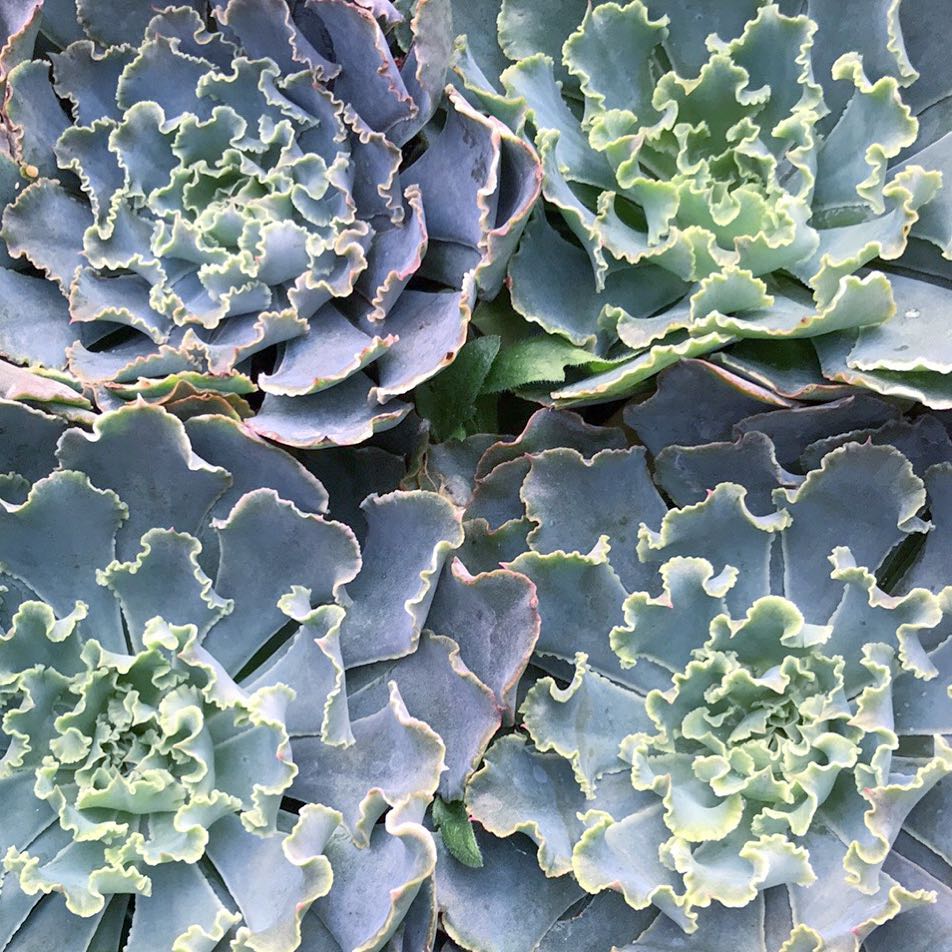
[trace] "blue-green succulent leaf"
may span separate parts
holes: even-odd
[[[395,492],[382,497],[371,496],[362,504],[369,526],[360,574],[346,588],[349,610],[340,634],[346,667],[406,655],[415,648],[426,614],[435,595],[435,587],[446,558],[462,541],[461,512],[436,494]]]

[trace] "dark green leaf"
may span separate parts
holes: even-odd
[[[443,843],[452,856],[464,865],[473,868],[483,868],[483,858],[464,804],[461,800],[447,803],[438,797],[433,802],[433,823],[440,831]]]
[[[485,381],[499,350],[500,340],[494,335],[471,340],[461,350],[455,362],[443,373],[418,387],[416,393],[417,407],[420,413],[430,421],[435,439],[442,440],[465,437],[467,424],[474,418],[476,410],[475,400],[483,389]]]

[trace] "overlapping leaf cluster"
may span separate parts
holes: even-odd
[[[943,819],[950,793],[952,723],[948,500],[952,442],[936,418],[902,419],[897,406],[867,395],[814,407],[782,407],[772,394],[697,361],[672,370],[650,401],[630,406],[625,419],[652,451],[630,445],[620,429],[591,427],[563,411],[538,411],[520,437],[491,444],[479,438],[432,449],[425,477],[466,505],[464,557],[473,571],[500,563],[529,577],[536,586],[542,623],[520,710],[522,730],[498,737],[466,790],[467,811],[487,832],[477,837],[487,859],[479,884],[490,913],[478,915],[466,904],[477,889],[474,874],[448,856],[438,871],[438,896],[447,930],[461,948],[477,950],[555,948],[571,934],[586,948],[783,949],[886,949],[901,934],[904,946],[923,949],[948,930],[951,846]],[[529,902],[535,895],[539,913],[515,926],[497,909]],[[513,886],[510,867],[530,864],[534,848],[538,865]],[[574,906],[585,892],[596,896],[581,912]]]
[[[952,357],[944,324],[952,278],[952,83],[938,23],[946,0],[559,0],[185,0],[165,6],[119,0],[13,0],[0,6],[0,856],[0,950],[343,952],[887,952],[937,952],[952,933],[952,426]],[[564,408],[618,401],[588,419]]]
[[[333,497],[301,464],[222,416],[196,416],[183,423],[163,409],[140,402],[98,418],[91,433],[21,404],[2,401],[0,535],[3,593],[0,645],[0,791],[7,806],[0,822],[0,948],[140,949],[419,950],[435,935],[434,840],[421,821],[434,796],[457,800],[493,734],[514,715],[514,690],[539,630],[531,582],[503,568],[475,578],[448,564],[438,593],[443,564],[463,540],[459,509],[435,493],[391,491],[366,497],[339,487]],[[373,456],[378,487],[394,478],[386,454]],[[353,528],[331,517],[327,507],[347,514]],[[330,457],[324,469],[350,464]]]
[[[474,11],[459,3],[457,30],[469,29],[458,51],[457,71],[472,100],[536,143],[544,169],[543,200],[510,266],[512,315],[486,314],[483,324],[510,345],[486,387],[521,386],[564,407],[629,396],[642,381],[681,358],[727,350],[723,356],[772,376],[787,368],[802,382],[847,382],[945,407],[952,405],[949,352],[928,344],[946,337],[947,286],[952,245],[950,78],[934,25],[942,5],[918,0],[855,2],[737,0],[711,8],[694,0],[561,3],[556,11],[531,0],[503,0]]]
[[[120,2],[38,3],[14,2],[3,57],[9,149],[0,158],[4,250],[0,282],[4,303],[0,351],[8,359],[70,369],[105,410],[141,395],[187,414],[199,407],[244,418],[252,412],[245,397],[259,391],[265,398],[252,425],[260,434],[296,446],[357,442],[403,418],[410,406],[399,398],[452,361],[463,342],[477,289],[493,293],[539,187],[532,151],[497,121],[480,116],[459,98],[441,98],[452,38],[449,0],[424,0],[406,18],[388,3],[368,6],[344,0],[235,0],[167,6]],[[390,47],[399,24],[409,47],[404,56]]]

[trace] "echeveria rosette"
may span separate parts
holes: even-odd
[[[514,386],[557,406],[583,405],[628,396],[645,380],[680,358],[711,355],[728,361],[734,350],[756,369],[798,362],[814,383],[848,383],[919,399],[935,407],[952,407],[951,355],[931,342],[945,335],[952,216],[947,177],[952,168],[949,110],[952,82],[933,23],[941,8],[927,0],[881,0],[840,4],[737,0],[710,10],[693,0],[560,3],[558,15],[531,0],[497,2],[498,48],[468,5],[459,4],[458,27],[470,32],[458,45],[457,72],[470,98],[535,142],[543,164],[543,198],[510,265],[512,312],[506,320],[488,312],[479,322],[504,339],[499,368],[486,382],[490,390]]]
[[[205,411],[246,418],[253,412],[246,398],[258,391],[264,398],[249,426],[273,440],[298,447],[356,443],[404,418],[409,391],[450,363],[463,344],[476,293],[495,293],[539,186],[533,151],[501,123],[442,93],[452,37],[449,0],[421,0],[405,18],[388,4],[376,6],[341,0],[231,0],[132,10],[124,3],[79,3],[73,19],[57,5],[27,4],[4,52],[10,154],[0,157],[5,251],[0,279],[6,300],[0,354],[16,362],[70,369],[105,410],[140,396],[173,407],[182,416]],[[399,25],[408,48],[402,53],[393,38]],[[47,58],[30,58],[38,36]]]
[[[800,407],[698,360],[671,370],[650,402],[632,406],[626,418],[652,448],[652,459],[615,427],[591,427],[564,411],[540,410],[517,439],[473,439],[432,449],[424,474],[466,509],[463,560],[473,572],[502,564],[529,577],[536,586],[542,628],[522,687],[521,730],[496,739],[465,795],[487,866],[472,872],[441,851],[436,893],[446,930],[461,948],[485,951],[545,948],[599,934],[605,948],[704,950],[884,949],[897,939],[923,952],[949,930],[952,848],[942,817],[950,796],[952,720],[948,509],[952,443],[937,419],[902,420],[899,409],[871,395]],[[660,443],[666,425],[693,446]],[[710,396],[710,414],[696,411],[700,395]],[[475,895],[485,896],[484,914],[471,911]],[[718,443],[717,426],[737,434]],[[909,455],[881,443],[891,436]],[[520,913],[535,897],[535,915]]]
[[[17,842],[28,832],[36,834],[20,849],[7,832],[6,874],[17,877],[25,898],[57,890],[63,894],[66,909],[77,916],[96,919],[113,893],[149,894],[171,875],[198,885],[202,880],[171,864],[195,864],[207,853],[213,858],[233,837],[239,850],[246,832],[268,835],[298,870],[301,911],[331,888],[330,862],[319,851],[339,820],[330,809],[307,806],[287,840],[277,830],[278,808],[296,773],[283,713],[293,693],[277,684],[247,695],[198,647],[196,626],[170,626],[157,616],[143,632],[143,649],[135,654],[105,650],[93,637],[84,642],[76,630],[86,606],[59,620],[43,602],[27,601],[20,605],[2,645],[5,751],[0,782],[17,805],[10,819]],[[223,908],[195,925],[220,936],[242,918]],[[282,910],[284,932],[297,923]],[[267,937],[259,936],[249,944],[266,948]],[[32,811],[26,805],[32,795],[39,801]]]
[[[179,419],[164,409],[141,401],[97,417],[91,433],[19,402],[0,401],[0,583],[0,706],[0,792],[8,806],[0,823],[0,948],[16,949],[40,942],[77,949],[233,948],[275,952],[303,947],[332,951],[413,949],[435,926],[433,836],[421,821],[435,795],[457,801],[495,731],[514,715],[514,691],[539,629],[532,584],[510,569],[470,576],[447,562],[463,540],[460,510],[434,492],[372,492],[357,509],[343,480],[326,487],[297,461],[221,414]],[[330,449],[319,455],[332,468],[335,454],[372,451]],[[462,625],[455,605],[483,621]],[[332,518],[328,511],[348,513],[352,527]]]

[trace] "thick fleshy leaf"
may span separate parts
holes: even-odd
[[[671,947],[688,952],[752,952],[771,947],[765,944],[765,915],[763,900],[759,899],[740,910],[729,909],[717,904],[699,915],[699,929],[687,937],[672,920],[664,915],[658,916],[636,941],[621,948],[619,952],[651,952]]]
[[[112,8],[107,12],[91,0],[76,0],[77,14],[88,36],[106,46],[137,42],[154,16],[154,11]],[[193,0],[187,0],[182,6],[197,9],[199,5]]]
[[[65,367],[67,348],[77,340],[77,334],[68,324],[68,304],[54,284],[12,270],[2,269],[0,274],[0,351],[5,357],[18,362],[40,363],[57,369]],[[31,323],[26,328],[20,324],[20,313],[25,309],[31,313]]]
[[[117,607],[111,593],[96,584],[96,570],[107,566],[114,559],[116,534],[127,516],[127,508],[112,491],[96,489],[82,473],[65,471],[55,473],[35,483],[26,501],[20,505],[0,504],[0,561],[6,572],[23,581],[61,617],[68,615],[78,600],[88,605],[87,625],[101,643],[119,651],[125,644]],[[64,573],[62,565],[70,565],[70,571]]]
[[[307,457],[307,469],[321,480],[322,486],[329,487],[333,494],[328,503],[331,518],[344,522],[352,528],[361,543],[365,542],[367,531],[365,512],[359,506],[370,494],[385,495],[399,488],[406,474],[406,466],[404,458],[377,446],[365,446],[357,448],[342,448],[338,451],[322,450]]]
[[[936,417],[928,414],[910,422],[903,419],[872,429],[856,430],[835,436],[819,439],[804,450],[801,456],[801,466],[805,469],[814,469],[829,451],[849,442],[861,443],[869,440],[878,445],[891,445],[900,450],[912,464],[916,475],[924,477],[930,467],[948,459],[951,442],[947,432]]]
[[[152,875],[153,885],[151,897],[137,899],[127,946],[133,952],[144,952],[150,942],[158,940],[173,944],[181,937],[186,937],[198,948],[218,942],[239,918],[226,907],[217,896],[205,875],[195,865],[182,863],[171,866],[159,866]],[[175,897],[178,901],[170,903],[170,897]]]
[[[446,801],[461,800],[466,780],[479,763],[492,736],[500,726],[501,718],[494,694],[465,666],[458,646],[452,639],[424,632],[415,651],[391,664],[383,663],[374,666],[372,675],[356,689],[352,687],[349,702],[352,715],[358,718],[379,708],[386,701],[388,683],[396,683],[410,715],[429,725],[441,738],[445,747],[446,770],[440,777],[439,796]]]
[[[753,515],[746,505],[746,490],[734,483],[720,483],[705,500],[694,505],[672,510],[665,515],[657,532],[643,526],[639,533],[638,555],[645,561],[664,562],[675,556],[696,556],[708,560],[717,576],[729,566],[739,571],[737,580],[728,593],[727,604],[732,611],[742,610],[756,599],[770,591],[770,555],[774,535],[787,527],[790,518],[782,511],[761,517]]]
[[[284,650],[262,669],[256,670],[251,681],[243,685],[248,691],[274,683],[283,683],[295,691],[295,698],[287,704],[286,723],[290,735],[318,735],[326,744],[341,745],[353,742],[344,681],[344,670],[340,652],[339,631],[344,612],[339,606],[326,605],[310,610],[307,590],[298,590],[279,602],[281,609],[300,622],[300,627]],[[303,616],[297,613],[298,607],[305,609]],[[305,603],[298,606],[298,596]]]
[[[358,374],[331,389],[300,397],[290,397],[268,394],[262,404],[262,408],[248,425],[260,436],[289,446],[311,448],[334,444],[347,445],[362,442],[378,430],[394,426],[409,413],[409,405],[393,401],[381,408],[371,396],[372,385],[368,378]]]
[[[277,602],[294,584],[308,589],[314,601],[320,603],[333,601],[359,570],[360,560],[357,544],[352,532],[345,526],[299,510],[292,503],[281,500],[273,490],[261,489],[244,495],[225,520],[216,520],[213,524],[219,536],[220,564],[215,579],[215,588],[219,595],[233,601],[233,609],[206,637],[204,645],[226,668],[237,672],[284,624],[286,619]],[[254,611],[246,610],[246,606],[256,606]]]
[[[378,360],[379,382],[372,392],[380,404],[396,395],[405,393],[449,365],[455,358],[465,341],[470,309],[467,290],[461,293],[433,292],[409,290],[403,293],[391,313],[388,325],[398,339]],[[427,369],[421,372],[415,354],[425,358]]]
[[[817,79],[823,84],[825,93],[830,99],[832,114],[828,122],[835,121],[851,91],[847,89],[837,89],[831,81],[831,66],[843,50],[842,36],[846,31],[852,48],[861,53],[870,79],[876,80],[883,76],[893,76],[907,82],[911,79],[909,62],[903,49],[894,39],[898,26],[898,8],[886,0],[878,0],[873,9],[877,15],[872,17],[868,28],[860,38],[848,33],[846,25],[836,14],[836,9],[825,0],[811,0],[809,7],[811,17],[817,20],[823,30],[818,41],[817,58]]]
[[[278,833],[262,836],[250,833],[232,816],[224,817],[212,826],[208,855],[242,914],[245,924],[237,930],[236,940],[256,949],[293,948],[300,943],[303,917],[312,903],[329,892],[333,879],[330,861],[322,854],[339,820],[339,813],[319,805],[304,806],[292,830],[286,834]]]
[[[585,798],[567,762],[562,757],[533,750],[519,734],[512,734],[501,738],[488,750],[484,765],[472,779],[467,790],[467,809],[487,831],[498,837],[509,837],[522,832],[534,840],[539,848],[539,865],[548,876],[559,876],[572,871],[572,849],[585,828],[577,816],[585,811]]]
[[[647,690],[665,684],[663,673],[660,681],[649,663],[630,671],[624,670],[618,657],[612,652],[609,641],[612,630],[623,623],[622,611],[626,592],[603,551],[585,555],[555,553],[540,555],[534,552],[524,552],[508,564],[510,568],[527,576],[537,588],[541,625],[536,651],[572,663],[578,650],[586,653],[591,667],[614,681]],[[585,592],[584,599],[578,600],[578,592]]]
[[[924,952],[935,947],[936,943],[943,941],[950,927],[950,902],[952,898],[952,890],[947,884],[895,851],[885,863],[886,872],[909,889],[934,891],[937,895],[934,903],[921,906],[899,916],[876,929],[865,941],[871,952],[883,952],[898,943],[903,943],[913,952]]]
[[[798,483],[798,477],[785,470],[778,462],[774,443],[762,433],[753,430],[732,442],[721,442],[692,447],[671,446],[664,449],[656,459],[656,478],[661,487],[676,505],[683,506],[699,502],[719,483],[733,479],[747,490],[747,503],[754,514],[767,514],[773,509],[772,496],[774,490],[783,486],[792,487]]]
[[[149,527],[158,526],[194,534],[204,522],[213,504],[224,493],[230,482],[227,472],[204,462],[192,451],[182,422],[158,408],[145,405],[131,405],[109,416],[97,419],[91,436],[74,429],[62,437],[56,453],[63,467],[84,472],[95,486],[115,491],[120,499],[137,499],[118,537],[116,550],[121,561],[134,558],[139,549],[140,538]],[[126,464],[118,470],[113,466],[116,458],[122,458]]]
[[[389,952],[409,952],[416,948],[429,948],[436,942],[437,914],[433,876],[430,876],[422,882],[400,925],[388,941],[385,949]]]
[[[508,723],[512,723],[515,715],[515,698],[518,681],[539,637],[540,622],[536,592],[532,582],[521,574],[504,569],[473,575],[469,574],[460,560],[455,558],[444,570],[426,621],[427,626],[437,634],[452,638],[458,645],[462,662],[491,690]]]
[[[327,747],[318,737],[301,737],[294,746],[303,765],[291,788],[295,795],[326,804],[341,812],[344,824],[357,846],[368,846],[376,820],[389,808],[398,809],[408,804],[431,798],[435,792],[444,763],[445,747],[439,736],[426,723],[409,715],[395,681],[389,683],[389,699],[380,710],[352,722],[354,744],[344,747]]]
[[[132,561],[113,561],[98,574],[98,581],[113,591],[120,602],[131,642],[137,651],[144,647],[143,638],[148,622],[160,615],[173,624],[197,624],[200,638],[226,614],[232,610],[233,602],[217,595],[212,584],[199,565],[200,544],[194,537],[168,529],[150,529],[142,535],[139,552]]]
[[[552,679],[542,679],[531,690],[521,708],[525,725],[536,747],[541,751],[554,750],[571,764],[575,777],[586,796],[592,796],[597,782],[605,772],[624,769],[624,764],[619,757],[621,743],[628,735],[652,728],[642,699],[632,692],[618,686],[589,669],[584,654],[576,656],[576,675],[568,688],[560,689]]]
[[[624,451],[603,451],[588,461],[572,450],[548,450],[532,460],[521,494],[526,506],[526,515],[538,526],[530,533],[529,542],[533,549],[541,553],[560,551],[585,553],[594,548],[603,534],[609,537],[609,560],[624,585],[631,589],[643,575],[635,553],[639,524],[658,525],[664,513],[664,506],[650,479],[643,451],[631,449]],[[566,511],[573,513],[571,519],[564,518]],[[574,495],[566,497],[568,487]]]
[[[925,483],[930,499],[930,517],[934,527],[933,531],[927,534],[923,545],[902,584],[904,590],[914,587],[923,587],[937,593],[947,585],[947,538],[952,512],[949,508],[949,490],[952,486],[952,467],[946,462],[931,467],[925,474]]]
[[[41,270],[66,293],[78,268],[82,265],[83,234],[94,222],[88,207],[73,197],[59,184],[49,179],[40,179],[22,191],[14,204],[7,207],[3,217],[3,236],[12,257],[24,256],[29,263]]]
[[[341,645],[346,666],[351,667],[368,662],[400,657],[414,650],[435,592],[436,583],[448,554],[462,543],[461,513],[436,494],[394,492],[384,497],[370,496],[362,505],[369,527],[359,576],[346,587],[350,606],[341,630]]]
[[[441,97],[452,52],[452,8],[449,0],[429,0],[416,6],[410,25],[412,41],[408,55],[401,70],[401,76],[416,107],[416,114],[410,122],[399,125],[392,131],[394,141],[402,145],[421,129],[432,117]],[[376,16],[380,16],[380,11],[375,11]]]
[[[925,502],[925,489],[906,459],[888,447],[848,445],[828,455],[797,490],[778,490],[776,498],[789,512],[792,522],[782,537],[785,571],[784,586],[786,595],[808,612],[811,620],[824,624],[839,600],[840,592],[829,584],[830,569],[827,560],[836,545],[847,545],[858,564],[877,570],[891,549],[909,533],[921,527],[915,515]]]
[[[692,931],[692,917],[683,913],[684,899],[676,891],[677,875],[656,860],[658,839],[669,834],[662,821],[660,805],[650,805],[614,824],[608,814],[602,814],[590,825],[576,845],[573,857],[575,876],[586,891],[597,893],[610,887],[622,892],[628,904],[636,909],[644,908],[652,902],[683,928]],[[640,862],[634,866],[628,859],[632,856],[640,856]]]
[[[373,829],[368,846],[358,849],[340,829],[327,844],[326,854],[331,863],[334,878],[330,894],[316,902],[304,924],[305,948],[314,948],[326,952],[349,949],[367,952],[384,947],[433,872],[437,858],[432,837],[412,815],[401,811],[389,811],[384,822]]]
[[[873,893],[864,893],[850,887],[845,880],[841,864],[841,860],[846,848],[830,830],[821,829],[807,839],[812,864],[817,873],[820,888],[794,887],[791,891],[791,904],[795,926],[792,937],[804,942],[812,941],[820,945],[853,944],[860,942],[879,925],[908,909],[914,910],[928,902],[930,897],[920,888],[908,889],[881,873]],[[833,889],[840,900],[835,903],[828,901]]]
[[[470,497],[467,513],[469,519],[485,519],[491,527],[497,527],[511,520],[525,517],[525,508],[518,491],[529,469],[527,454],[540,453],[547,449],[572,448],[587,458],[606,448],[619,448],[624,445],[621,432],[611,429],[599,431],[583,422],[573,414],[561,414],[540,409],[530,418],[522,434],[514,440],[501,440],[487,448],[478,462],[476,470],[476,482]]]
[[[646,401],[629,403],[625,409],[625,421],[638,435],[642,443],[656,456],[667,445],[692,446],[730,440],[734,423],[773,407],[785,406],[785,401],[722,368],[698,360],[686,360],[677,364],[659,376],[656,390]]]
[[[899,409],[885,401],[869,395],[860,394],[840,400],[815,406],[802,406],[787,410],[753,414],[735,424],[736,433],[760,432],[769,437],[781,465],[792,467],[796,465],[809,442],[831,433],[843,433],[866,427],[877,427],[899,417]]]
[[[642,933],[647,925],[656,917],[654,909],[638,912],[630,908],[618,893],[607,891],[596,896],[576,915],[559,920],[545,936],[539,946],[539,952],[598,952],[603,948],[623,947],[623,944]]]
[[[405,181],[420,185],[429,238],[425,270],[445,280],[455,275],[458,281],[467,272],[490,263],[507,228],[515,233],[506,237],[511,252],[538,191],[538,179],[532,151],[496,120],[481,116],[453,91],[449,96],[452,106],[444,126],[430,148],[405,173]],[[520,169],[518,190],[526,192],[513,201],[510,196],[502,197],[501,185],[504,174],[503,160]],[[452,203],[446,200],[450,192],[454,197]]]
[[[26,949],[40,947],[43,943],[52,941],[72,944],[78,949],[86,950],[93,948],[98,935],[102,914],[79,920],[69,911],[64,901],[57,896],[41,899],[37,909],[16,933],[12,941]],[[104,939],[108,940],[108,930]]]
[[[547,449],[566,448],[574,449],[586,458],[590,458],[603,449],[619,449],[625,446],[624,434],[615,427],[593,427],[576,414],[540,409],[532,415],[521,434],[514,439],[500,439],[485,451],[479,462],[476,473],[479,478],[487,476],[493,469],[503,463],[517,460],[525,454],[539,453]]]
[[[0,360],[0,393],[3,399],[11,401],[22,401],[24,405],[34,408],[69,422],[90,425],[95,418],[91,403],[83,394],[81,386],[70,378],[51,369],[37,368],[33,370],[19,367]]]
[[[932,633],[942,618],[942,606],[939,600],[923,589],[916,589],[902,597],[890,596],[880,590],[873,575],[856,564],[851,552],[847,549],[837,547],[830,558],[833,567],[832,578],[843,585],[842,599],[830,618],[831,632],[829,643],[831,650],[846,658],[845,677],[847,692],[852,693],[869,677],[860,660],[864,643],[886,644],[895,649],[902,667],[921,678],[934,678],[938,671],[928,658],[922,640],[931,641]]]
[[[625,623],[611,632],[611,646],[624,664],[631,665],[646,657],[673,672],[683,669],[691,659],[693,650],[707,638],[711,622],[726,610],[725,597],[736,581],[736,569],[727,566],[716,578],[712,565],[704,559],[678,556],[661,565],[660,573],[664,588],[661,596],[651,597],[647,592],[635,592],[627,598],[624,605]]]
[[[259,385],[268,392],[288,396],[300,396],[318,392],[345,379],[383,354],[397,340],[393,336],[386,338],[368,336],[351,324],[333,304],[326,304],[308,321],[308,333],[304,336],[295,336],[285,344],[280,360],[273,373],[260,375]]]
[[[68,126],[68,121],[55,97],[48,64],[35,60],[26,60],[13,69],[7,78],[6,87],[7,102],[6,109],[15,131],[18,158],[33,179],[38,175],[54,180],[61,177],[54,152],[54,144]]]
[[[463,949],[497,952],[513,948],[532,949],[553,924],[582,894],[570,877],[546,878],[537,864],[531,842],[520,838],[498,839],[486,833],[476,836],[486,864],[480,870],[465,867],[450,856],[437,838],[439,856],[436,876],[437,902],[441,911],[444,929]]]
[[[74,106],[81,125],[88,126],[103,118],[120,119],[122,115],[115,101],[115,93],[120,75],[134,57],[130,48],[114,47],[99,51],[89,39],[80,39],[66,46],[61,52],[51,54],[56,91],[70,101]]]
[[[0,21],[0,33],[4,38],[4,47],[3,54],[0,58],[0,78],[5,79],[8,72],[21,61],[29,56],[36,39],[41,19],[40,6],[35,0],[18,0],[6,8]]]
[[[0,470],[6,473],[15,473],[32,482],[50,474],[55,464],[54,454],[57,443],[65,428],[63,421],[17,401],[2,401],[0,405],[0,424],[4,437],[0,447]]]
[[[279,451],[236,423],[220,416],[196,416],[185,421],[185,430],[194,452],[212,465],[224,468],[231,476],[231,485],[216,502],[212,510],[213,517],[224,517],[244,493],[264,485],[275,490],[281,498],[293,503],[304,512],[326,513],[328,503],[327,492],[323,485],[299,463],[288,455]]]

